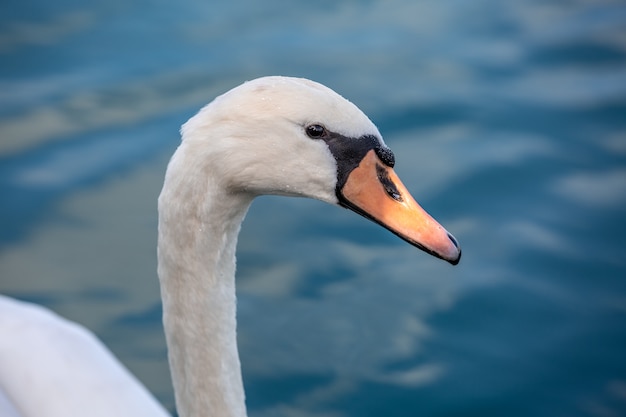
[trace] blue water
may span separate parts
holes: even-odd
[[[303,76],[325,83],[361,107],[378,126],[396,156],[398,173],[419,202],[459,239],[465,255],[456,268],[419,252],[379,227],[347,211],[312,201],[265,196],[254,203],[241,232],[238,261],[239,342],[250,417],[291,416],[626,416],[626,8],[620,1],[279,2],[30,1],[0,5],[0,292],[41,303],[94,330],[169,409],[174,409],[161,324],[156,266],[156,200],[167,160],[179,142],[178,127],[208,100],[245,80],[271,74]]]

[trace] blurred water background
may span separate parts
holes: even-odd
[[[239,340],[250,417],[455,416],[626,416],[626,5],[620,1],[428,1],[260,2],[27,0],[0,4],[0,292],[42,304],[92,329],[171,411],[174,407],[161,325],[156,263],[156,201],[167,160],[179,142],[178,127],[206,102],[241,82],[263,75],[300,75],[328,85],[361,107],[376,124],[396,155],[398,173],[419,202],[460,240],[465,256],[455,268],[410,247],[382,228],[345,210],[306,200],[264,196],[253,204],[240,237],[238,262]]]

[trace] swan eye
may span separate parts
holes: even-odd
[[[326,129],[322,125],[316,124],[311,124],[313,125],[308,125],[305,129],[308,136],[315,139],[323,137],[326,133]]]

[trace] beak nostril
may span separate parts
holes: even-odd
[[[377,176],[385,191],[391,198],[399,202],[403,201],[402,195],[390,177],[386,169],[380,165],[376,163],[376,170]]]

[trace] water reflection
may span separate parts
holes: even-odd
[[[416,199],[462,242],[465,259],[456,269],[410,248],[388,232],[344,210],[309,201],[265,198],[255,202],[242,230],[239,251],[240,344],[251,416],[456,415],[619,415],[624,411],[626,310],[623,207],[626,200],[626,163],[624,9],[618,1],[496,2],[488,0],[461,4],[355,2],[336,4],[210,4],[186,2],[148,6],[143,2],[74,5],[62,2],[6,6],[0,17],[0,108],[0,291],[45,304],[93,329],[170,408],[173,403],[166,362],[155,271],[156,201],[167,159],[178,142],[178,126],[209,99],[244,80],[267,74],[302,75],[326,83],[363,108],[379,127],[397,158],[397,171]]]

